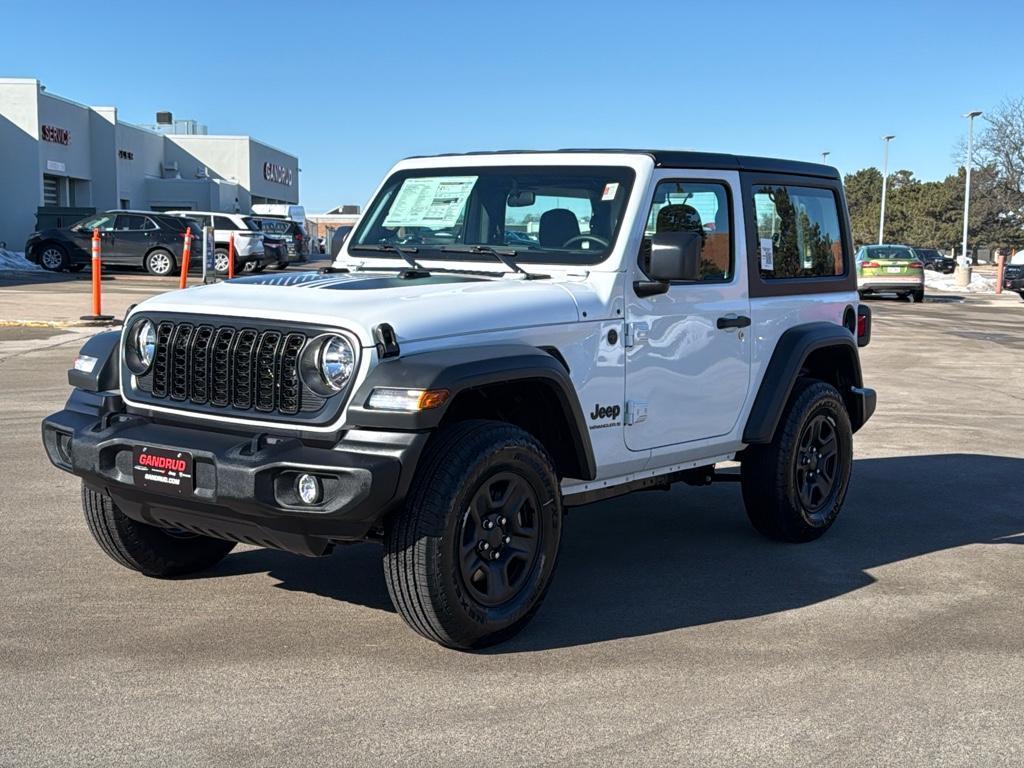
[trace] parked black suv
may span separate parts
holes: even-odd
[[[191,219],[144,211],[115,210],[97,214],[86,218],[67,228],[49,229],[33,233],[26,242],[25,253],[28,260],[52,271],[80,271],[90,263],[92,234],[94,229],[100,229],[102,261],[104,265],[140,266],[159,276],[175,273],[182,257],[185,230],[191,225],[194,237],[190,267],[201,269],[202,263],[201,224]]]
[[[294,221],[271,217],[251,216],[250,218],[264,234],[264,243],[283,242],[286,258],[279,260],[277,266],[283,268],[290,264],[307,262],[309,253],[309,240],[302,225]]]
[[[939,251],[935,249],[913,247],[912,249],[917,256],[923,263],[925,269],[939,272],[945,274],[952,274],[955,270],[956,262],[953,257],[944,255]]]
[[[1013,256],[1005,266],[1003,276],[1003,286],[1004,290],[1015,291],[1019,293],[1022,299],[1024,299],[1024,250]]]

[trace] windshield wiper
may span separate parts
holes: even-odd
[[[403,249],[392,243],[381,243],[377,244],[361,244],[350,246],[348,250],[371,250],[393,252],[403,259],[409,266],[411,270],[403,270],[399,275],[404,278],[421,277],[427,277],[431,274],[408,254],[418,252],[418,248]]]
[[[519,266],[513,259],[519,252],[514,249],[505,249],[499,250],[493,247],[485,245],[471,245],[467,246],[444,246],[439,249],[443,252],[477,254],[486,254],[492,256],[512,271],[523,275],[528,279],[537,279],[550,277],[545,275],[530,273]]]

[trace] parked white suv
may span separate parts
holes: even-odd
[[[82,477],[85,517],[99,544],[116,562],[150,576],[170,577],[211,568],[239,542],[311,555],[327,555],[336,543],[382,541],[385,578],[396,609],[415,631],[446,646],[475,649],[519,632],[537,610],[554,574],[566,509],[634,491],[737,479],[751,523],[764,535],[793,543],[816,539],[834,523],[846,497],[853,461],[853,435],[874,413],[875,392],[863,386],[858,349],[870,339],[870,312],[859,304],[849,224],[840,176],[832,167],[767,159],[681,152],[565,151],[447,156],[403,160],[388,175],[330,269],[248,278],[159,295],[134,307],[120,332],[101,333],[87,342],[69,375],[73,390],[67,408],[43,421],[43,442],[53,464]],[[738,475],[717,468],[732,459],[742,465]]]
[[[173,215],[183,216],[199,221],[205,226],[213,227],[215,244],[214,261],[214,269],[219,275],[228,273],[229,243],[234,236],[235,265],[237,272],[258,270],[277,259],[265,257],[263,241],[264,235],[248,216],[232,213],[200,211],[179,210],[167,212]]]

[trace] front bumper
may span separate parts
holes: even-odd
[[[420,454],[430,433],[351,430],[335,445],[316,445],[292,438],[214,431],[166,424],[126,411],[117,393],[91,393],[75,389],[65,409],[46,418],[42,426],[43,444],[52,463],[109,495],[121,511],[132,519],[159,527],[180,528],[221,538],[283,549],[305,555],[324,555],[335,541],[363,540],[378,526],[384,516],[402,503]],[[138,487],[133,480],[133,450],[137,445],[190,452],[194,459],[195,494],[185,497]],[[295,478],[304,471],[320,477],[325,497],[315,506],[302,505],[293,493]]]

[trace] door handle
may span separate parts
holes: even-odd
[[[731,316],[718,317],[717,322],[717,329],[737,329],[749,327],[751,323],[750,318],[746,316]]]

